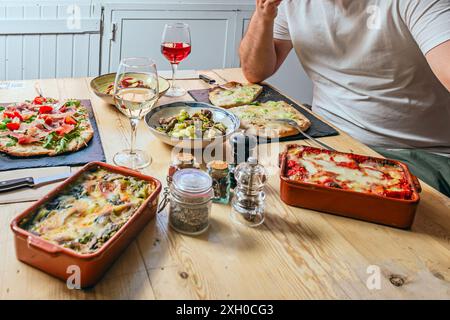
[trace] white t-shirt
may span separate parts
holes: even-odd
[[[274,38],[291,41],[302,64],[314,84],[313,110],[350,135],[369,145],[390,148],[418,148],[450,154],[450,94],[432,72],[424,56],[428,51],[450,39],[450,0],[283,0],[275,23]]]

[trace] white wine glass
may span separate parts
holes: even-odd
[[[114,156],[113,160],[116,165],[130,168],[134,170],[145,168],[151,164],[152,158],[145,152],[135,148],[138,122],[155,106],[159,98],[159,85],[156,64],[151,58],[125,58],[121,60],[116,76],[114,88],[114,99],[116,107],[130,119],[131,131],[130,149],[124,150],[118,153]]]
[[[165,95],[171,97],[179,97],[186,94],[186,90],[177,86],[176,81],[176,74],[179,63],[188,57],[191,52],[191,38],[189,25],[185,23],[171,23],[165,25],[164,31],[162,36],[161,51],[165,58],[170,62],[172,69],[172,75],[171,88],[167,91]]]

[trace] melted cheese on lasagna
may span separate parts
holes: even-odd
[[[55,244],[69,248],[83,254],[94,253],[123,226],[143,203],[155,190],[156,186],[148,182],[131,177],[109,172],[103,169],[97,169],[96,171],[84,174],[77,182],[58,196],[38,209],[35,215],[21,222],[21,227]]]
[[[401,166],[387,161],[380,161],[367,157],[349,154],[325,151],[310,147],[297,147],[288,149],[287,175],[291,180],[321,185],[334,188],[374,194],[390,197],[404,199],[410,199],[412,195],[412,189]]]

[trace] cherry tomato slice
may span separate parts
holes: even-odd
[[[5,118],[10,118],[10,119],[14,118],[14,113],[12,112],[4,112],[3,114]]]
[[[18,140],[18,143],[22,145],[30,143],[29,142],[29,138],[24,136],[22,138],[21,136]]]
[[[53,107],[49,106],[41,106],[39,109],[39,114],[47,114],[52,112],[53,111]]]
[[[21,121],[23,121],[23,117],[22,116],[19,112],[15,111],[13,112],[5,112],[3,113],[4,117],[11,119],[17,118]]]
[[[20,123],[14,122],[9,122],[11,123],[7,123],[6,125],[8,129],[12,131],[17,130],[20,128]]]
[[[19,118],[20,121],[23,121],[23,117],[22,116],[19,112],[15,111],[14,112],[14,117]]]
[[[33,104],[37,105],[41,105],[45,102],[47,101],[46,98],[40,96],[36,97],[33,101]]]
[[[45,118],[44,120],[47,125],[51,126],[53,123],[53,119],[50,117],[45,117]]]

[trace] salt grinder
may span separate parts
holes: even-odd
[[[232,206],[231,217],[233,221],[250,227],[255,227],[261,225],[264,221],[265,197],[264,188],[267,181],[267,176],[265,168],[259,164],[256,158],[250,157],[247,162],[238,165],[235,171],[235,176],[237,184],[232,201]]]

